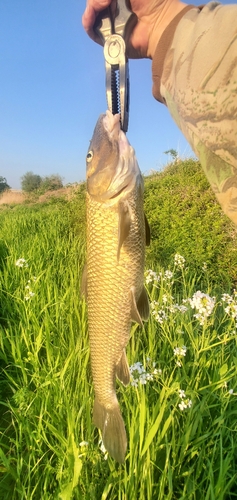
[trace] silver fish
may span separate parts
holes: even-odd
[[[124,461],[127,447],[127,440],[125,428],[115,390],[116,376],[126,385],[130,382],[130,373],[125,351],[130,335],[131,321],[135,321],[142,325],[142,319],[147,320],[149,315],[149,302],[144,286],[144,271],[145,245],[149,238],[149,227],[143,211],[143,182],[134,151],[120,127],[119,115],[112,115],[108,110],[105,115],[100,116],[96,125],[87,156],[87,266],[83,278],[83,290],[87,296],[89,336],[92,372],[95,394],[93,422],[101,430],[104,446],[111,456],[120,463]]]

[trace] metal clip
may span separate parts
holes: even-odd
[[[99,37],[98,42],[104,46],[104,52],[106,72],[106,91],[108,107],[113,114],[120,113],[121,119],[121,127],[124,132],[128,130],[129,108],[129,74],[128,59],[126,53],[126,44],[131,32],[137,21],[136,15],[128,8],[126,0],[118,0],[117,5],[113,2],[110,8],[104,10],[98,17],[94,30]]]

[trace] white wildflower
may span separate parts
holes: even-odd
[[[181,269],[185,268],[184,267],[185,262],[185,258],[179,254],[177,252],[174,257],[174,262],[175,266],[176,266]]]
[[[23,258],[19,258],[15,263],[16,266],[19,267],[23,268],[24,267],[28,267],[28,265],[27,261]]]
[[[171,270],[166,270],[164,274],[164,280],[171,280],[173,277],[173,272],[169,271]]]
[[[222,295],[221,300],[224,302],[228,302],[226,303],[231,304],[233,301],[233,297],[230,295],[226,293],[225,293],[223,294]]]
[[[230,388],[229,393],[231,396],[234,392],[234,390],[232,389],[231,390]]]
[[[99,448],[104,455],[104,459],[107,460],[108,458],[108,453],[106,449],[102,440],[101,438],[99,441]]]
[[[178,404],[179,407],[181,411],[182,411],[187,408],[187,406],[183,400],[182,399],[181,403]]]
[[[29,294],[24,297],[25,300],[29,300],[31,298],[35,295],[35,293],[31,291],[30,291],[27,293]]]
[[[158,274],[154,271],[153,272],[150,268],[149,270],[145,271],[145,283],[148,284],[154,282],[158,282],[160,278]]]
[[[86,441],[83,441],[79,443],[80,448],[81,447],[85,447],[89,445],[90,444]]]
[[[142,385],[146,385],[147,382],[155,380],[154,379],[154,377],[157,373],[156,369],[152,369],[155,367],[156,363],[151,361],[151,358],[147,357],[147,361],[149,364],[148,368],[146,370],[145,368],[141,362],[137,362],[130,366],[131,384],[132,386],[137,387],[139,382]]]
[[[207,294],[204,293],[200,291],[196,291],[198,292],[194,293],[193,297],[189,299],[188,300],[192,308],[192,309],[196,309],[198,312],[194,315],[199,321],[201,325],[204,325],[204,323],[208,316],[210,316],[212,312],[215,305],[215,297],[211,297]]]
[[[168,306],[170,307],[168,308],[170,312],[170,313],[174,314],[176,312],[176,308],[175,305],[170,305],[172,306]]]
[[[184,313],[189,309],[184,305],[181,305],[175,304],[175,306],[174,306],[177,310],[183,314]]]
[[[184,390],[180,389],[179,390],[179,397],[182,399],[186,398],[186,395]]]
[[[192,404],[192,401],[191,400],[187,398],[188,399],[183,399],[183,397],[181,403],[178,404],[179,407],[181,411],[182,411],[188,408],[191,408]]]
[[[177,347],[173,349],[174,355],[177,356],[186,356],[187,347],[184,345],[181,347]]]
[[[225,309],[224,309],[226,313],[230,316],[235,319],[237,319],[237,303],[236,305],[233,301],[232,303],[225,307]]]
[[[163,321],[168,319],[168,317],[164,309],[161,309],[157,311],[158,310],[153,309],[151,312],[154,317],[158,323],[163,324],[161,323],[165,322]]]

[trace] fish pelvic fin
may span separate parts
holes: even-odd
[[[145,288],[143,285],[142,291],[137,302],[136,303],[135,294],[135,288],[131,286],[131,298],[132,302],[131,307],[131,319],[136,322],[142,326],[143,326],[143,324],[142,320],[143,320],[147,321],[149,317],[149,313],[150,309],[148,296]]]
[[[137,302],[137,308],[141,317],[144,321],[148,321],[149,316],[150,312],[150,308],[149,301],[148,297],[147,292],[144,286],[143,287],[143,288],[139,298]]]
[[[100,428],[102,432],[102,437],[103,443],[110,456],[120,463],[124,463],[127,447],[127,438],[123,419],[120,410],[118,403],[114,408],[108,410],[103,406],[99,402],[97,398],[95,400],[93,414],[93,422],[96,426]]]
[[[143,326],[142,320],[140,314],[138,310],[136,301],[135,296],[135,288],[133,287],[132,286],[130,290],[131,296],[131,317],[132,321],[136,322],[142,326]]]
[[[125,348],[122,353],[122,355],[119,362],[116,367],[116,375],[118,378],[125,386],[129,384],[130,380],[130,372],[128,363],[126,355]]]

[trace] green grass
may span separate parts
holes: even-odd
[[[125,388],[118,381],[117,391],[127,431],[129,445],[125,464],[119,465],[100,450],[98,430],[92,425],[93,389],[90,368],[86,306],[80,295],[80,279],[85,257],[84,190],[70,203],[60,200],[42,206],[18,207],[0,212],[1,239],[0,244],[0,297],[1,301],[0,328],[0,498],[7,500],[52,500],[56,499],[121,500],[234,500],[237,496],[237,376],[237,332],[235,319],[224,311],[227,304],[223,302],[208,271],[203,271],[201,279],[189,262],[182,270],[174,265],[174,251],[171,255],[168,267],[174,273],[172,278],[167,279],[161,259],[152,261],[154,253],[150,255],[149,266],[160,275],[158,282],[152,281],[147,288],[156,312],[162,311],[160,323],[153,314],[143,329],[133,323],[127,352],[130,366],[140,361],[148,374],[154,374],[144,385],[138,382]],[[187,310],[182,312],[176,305],[183,305],[183,299],[190,299],[198,289],[212,297],[216,296],[214,309],[201,326],[189,302],[185,303]],[[180,390],[185,391],[185,402],[192,401],[191,406],[181,410]],[[187,348],[185,356],[174,354],[174,349],[183,345]],[[26,259],[28,266],[20,268],[15,265],[18,258]],[[222,289],[222,293],[231,293],[229,289]],[[232,307],[234,312],[235,299],[233,295]]]

